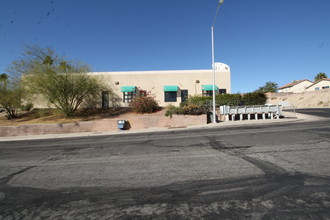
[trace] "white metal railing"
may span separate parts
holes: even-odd
[[[254,116],[254,119],[257,120],[259,119],[259,115],[262,115],[262,119],[265,120],[267,115],[267,117],[272,119],[276,118],[279,119],[281,114],[282,114],[282,106],[280,105],[270,105],[250,106],[231,106],[223,105],[225,106],[220,106],[220,113],[221,115],[225,115],[225,121],[229,121],[230,115],[233,122],[238,114],[240,120],[243,120],[245,114],[246,115],[248,120],[251,120],[251,115]]]

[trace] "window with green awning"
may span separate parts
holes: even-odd
[[[165,85],[164,88],[164,101],[167,102],[177,102],[177,92],[179,89],[179,87],[174,85]]]
[[[135,92],[136,88],[136,86],[122,86],[121,88],[121,92]]]
[[[213,96],[213,84],[209,84],[211,85],[202,85],[202,95],[205,96]],[[215,94],[218,94],[218,87],[219,86],[215,85]]]
[[[131,101],[135,98],[137,89],[136,90],[136,86],[122,86],[121,88],[121,92],[123,92],[123,101],[124,103],[128,103],[133,102]]]
[[[164,92],[177,92],[179,90],[178,86],[171,85],[167,85],[165,86],[164,87]]]
[[[202,90],[207,91],[213,91],[213,85],[212,84],[210,85],[202,85]],[[219,90],[218,89],[218,87],[216,84],[215,86],[215,91]]]

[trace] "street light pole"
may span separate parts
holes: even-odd
[[[212,61],[213,79],[213,96],[212,94],[213,102],[213,123],[217,123],[216,120],[216,115],[215,92],[215,66],[214,49],[214,28],[216,21],[216,19],[220,6],[223,4],[224,0],[219,0],[218,6],[215,14],[213,23],[211,27],[212,43]]]

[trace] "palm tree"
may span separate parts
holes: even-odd
[[[8,75],[4,73],[0,75],[0,83],[2,80],[5,90],[7,86]]]
[[[327,78],[327,75],[323,72],[318,73],[315,77],[315,81],[317,81],[324,78]]]
[[[8,79],[8,75],[5,73],[4,73],[0,75],[0,81],[6,81]]]

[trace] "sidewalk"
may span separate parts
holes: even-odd
[[[161,132],[173,130],[187,130],[206,129],[218,127],[236,127],[249,125],[266,124],[273,124],[298,122],[309,121],[321,120],[320,117],[313,116],[290,112],[283,112],[285,118],[277,119],[271,119],[261,120],[263,119],[255,120],[250,120],[221,122],[214,124],[213,123],[200,125],[195,125],[183,127],[174,128],[162,127],[153,127],[144,129],[128,130],[109,131],[99,132],[82,132],[74,133],[56,134],[34,135],[24,136],[20,136],[0,137],[0,142],[9,141],[22,141],[26,140],[49,139],[77,137],[103,136],[106,135],[120,135],[140,133],[157,132]]]

